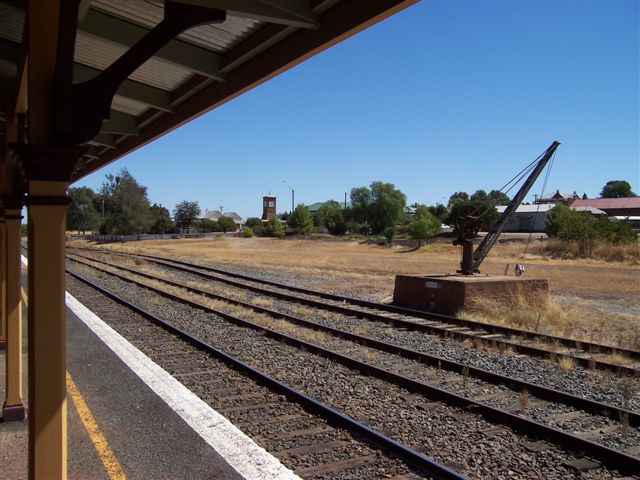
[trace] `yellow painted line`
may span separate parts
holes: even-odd
[[[123,471],[118,461],[99,428],[92,414],[80,392],[67,371],[66,377],[67,389],[73,401],[77,411],[100,458],[111,480],[126,480],[126,476]]]
[[[89,408],[69,373],[67,371],[66,376],[66,381],[67,389],[84,426],[106,470],[110,480],[126,480],[126,476],[123,471],[118,461],[105,438],[99,428]],[[28,306],[28,297],[23,287],[21,293],[23,302]]]

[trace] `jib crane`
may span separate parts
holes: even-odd
[[[480,272],[479,267],[488,254],[509,221],[549,161],[560,143],[555,141],[530,165],[536,165],[494,226],[490,228],[483,240],[474,251],[473,246],[473,241],[481,226],[483,215],[476,212],[462,217],[456,222],[457,238],[453,245],[462,245],[462,254],[461,269],[457,272],[466,275],[472,275]]]

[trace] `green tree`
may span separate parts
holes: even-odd
[[[461,201],[465,202],[469,201],[469,197],[468,193],[462,191],[460,192],[456,192],[451,195],[448,202],[447,206],[450,210],[454,203]]]
[[[318,211],[318,216],[319,224],[323,226],[333,235],[343,235],[347,230],[343,209],[340,203],[334,200],[330,200],[321,205]]]
[[[371,190],[367,187],[356,187],[351,190],[350,196],[351,200],[350,219],[362,224],[368,222],[372,200],[371,195]]]
[[[67,229],[79,231],[83,233],[96,230],[99,226],[101,221],[100,214],[96,207],[96,194],[91,188],[87,187],[69,188],[69,195],[72,201],[67,210]]]
[[[481,189],[479,189],[474,193],[470,196],[470,200],[473,201],[479,200],[480,201],[484,201],[488,199],[488,196],[485,190]]]
[[[638,196],[632,191],[630,183],[624,180],[611,180],[606,183],[601,192],[600,195],[603,198],[635,197]]]
[[[200,208],[197,201],[190,201],[184,200],[176,205],[173,211],[174,219],[176,226],[182,230],[188,230],[196,221],[200,212]]]
[[[172,221],[168,209],[158,204],[154,203],[150,208],[151,221],[151,225],[148,231],[153,234],[162,234],[171,232],[176,228]]]
[[[144,233],[148,231],[152,221],[149,201],[147,195],[147,188],[139,184],[127,169],[122,169],[117,176],[111,175],[106,175],[106,180],[101,187],[100,196],[105,206],[105,217],[100,229],[102,233],[121,235]]]
[[[222,216],[218,218],[218,223],[223,232],[226,233],[230,230],[234,230],[235,232],[235,222],[233,218],[226,216]]]
[[[420,218],[409,224],[408,231],[410,237],[418,241],[418,248],[422,245],[423,240],[431,238],[437,234],[440,229],[441,225],[439,220],[430,214],[429,217]]]
[[[450,213],[446,223],[454,227],[454,233],[458,234],[458,227],[461,227],[464,218],[471,217],[476,219],[476,224],[480,230],[488,230],[496,221],[499,215],[491,200],[487,199],[481,200],[478,199],[465,201],[460,199],[454,201],[450,208]]]
[[[395,226],[402,217],[406,202],[406,195],[398,189],[397,190],[393,184],[376,181],[371,184],[370,188],[364,187],[352,188],[351,195],[352,211],[353,219],[361,223],[367,223],[371,229],[373,233],[378,234],[384,232],[386,228]]]
[[[242,236],[245,238],[250,238],[254,236],[254,233],[251,227],[246,227],[246,225],[242,232]]]
[[[489,198],[493,201],[494,205],[499,206],[505,206],[509,204],[511,200],[508,195],[498,190],[493,189],[489,193]]]
[[[309,208],[302,204],[299,204],[290,215],[287,222],[288,226],[293,229],[295,233],[307,235],[310,233],[313,226],[313,221]]]
[[[430,213],[441,222],[445,222],[449,214],[449,212],[446,206],[442,204],[436,204],[438,205],[428,207]]]
[[[283,237],[285,234],[284,229],[281,222],[279,218],[275,217],[268,221],[265,226],[265,235],[272,237]]]

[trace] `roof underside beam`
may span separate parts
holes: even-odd
[[[154,57],[182,67],[209,78],[220,80],[224,80],[224,76],[220,70],[221,56],[211,51],[177,40],[173,40],[157,52]],[[78,30],[86,33],[127,47],[131,47],[147,34],[149,30],[134,24],[100,12],[90,9],[85,16],[83,22],[78,25]]]
[[[312,12],[309,0],[304,1],[296,0],[173,0],[177,2],[226,10],[229,15],[273,23],[298,27],[303,28],[318,28],[319,24],[318,17]]]
[[[138,82],[131,80],[125,80],[116,92],[118,96],[128,98],[137,101],[166,112],[172,112],[170,97],[169,93],[163,90]],[[99,75],[102,71],[76,62],[74,65],[74,82],[78,83],[86,81]]]
[[[112,110],[111,113],[110,118],[103,120],[102,126],[100,133],[114,134],[127,135],[131,135],[135,136],[139,134],[139,131],[137,127],[137,117],[118,111]]]
[[[113,134],[101,133],[93,139],[87,143],[88,145],[104,147],[115,149],[116,147],[115,138]]]
[[[269,41],[269,48],[252,57],[247,62],[237,62],[235,68],[228,71],[226,83],[209,82],[196,89],[180,103],[175,103],[175,110],[173,114],[157,116],[149,112],[143,115],[150,115],[149,120],[138,122],[139,135],[126,138],[119,141],[116,149],[100,153],[100,159],[91,162],[86,167],[77,169],[73,176],[73,182],[187,122],[193,118],[224,103],[340,41],[417,2],[419,0],[379,0],[375,2],[363,2],[359,0],[342,0],[322,13],[322,23],[317,30],[297,29],[280,41],[273,44]],[[236,59],[248,55],[242,42],[226,54]],[[276,25],[269,25],[258,31],[254,36],[265,30],[279,36],[281,29],[289,30],[289,28]],[[234,55],[234,50],[241,50],[240,55]],[[268,38],[262,38],[262,42],[268,42]]]

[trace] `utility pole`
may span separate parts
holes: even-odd
[[[295,190],[285,181],[287,180],[283,180],[283,182],[291,191],[292,197],[292,201],[291,212],[292,214],[294,210],[295,198]]]
[[[345,192],[344,195],[344,208],[346,211],[347,205],[347,192]]]

